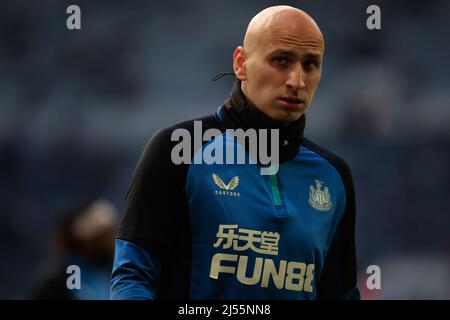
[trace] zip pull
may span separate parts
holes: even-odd
[[[276,174],[274,175],[270,175],[271,188],[272,192],[273,199],[276,207],[282,207],[282,203],[281,196],[279,191],[277,175]]]
[[[273,199],[275,207],[275,217],[280,218],[284,218],[288,216],[288,214],[284,205],[282,201],[281,195],[278,182],[278,178],[277,174],[275,174],[269,176],[272,194]]]

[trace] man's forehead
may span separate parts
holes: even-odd
[[[279,55],[277,54],[296,56],[308,56],[314,58],[321,58],[323,55],[323,50],[319,49],[309,48],[292,48],[281,46],[278,46],[271,48],[265,52],[268,55]]]
[[[317,33],[306,32],[298,31],[299,30],[293,31],[287,29],[277,28],[273,28],[275,29],[268,30],[265,37],[265,42],[272,46],[281,46],[288,47],[296,48],[294,47],[303,48],[310,48],[319,50],[323,49],[324,43],[322,35]]]
[[[323,40],[317,36],[301,36],[301,35],[283,32],[268,32],[265,36],[260,43],[259,49],[268,53],[275,53],[279,52],[290,53],[294,55],[306,54],[317,55],[321,56],[323,54],[324,46]]]

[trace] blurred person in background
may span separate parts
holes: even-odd
[[[109,285],[111,268],[114,249],[114,237],[117,225],[117,209],[110,201],[99,199],[92,199],[81,203],[79,203],[64,211],[60,220],[55,226],[52,243],[57,252],[59,260],[41,283],[37,285],[32,294],[32,299],[79,300],[102,300],[109,299]],[[80,271],[80,289],[68,288],[67,281],[71,273],[67,273],[67,267],[73,265],[78,266]]]
[[[144,150],[127,194],[124,219],[121,224],[116,245],[111,287],[111,299],[359,299],[359,292],[356,281],[355,224],[354,190],[350,169],[342,159],[304,138],[305,112],[312,100],[321,77],[324,42],[323,35],[314,20],[302,10],[286,6],[277,6],[265,9],[254,17],[248,26],[243,45],[238,47],[233,53],[233,69],[237,79],[229,99],[212,115],[201,118],[203,129],[214,128],[219,134],[208,143],[195,147],[191,156],[217,144],[217,148],[238,149],[244,147],[230,139],[220,137],[232,129],[262,129],[279,131],[279,171],[266,176],[259,173],[258,164],[239,165],[219,163],[194,165],[176,165],[171,156],[175,146],[173,134],[177,128],[195,136],[194,121],[188,121],[160,131],[154,135]]]

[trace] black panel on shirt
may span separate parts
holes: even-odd
[[[158,258],[161,263],[161,276],[156,293],[159,299],[186,299],[189,295],[189,291],[191,260],[191,228],[184,188],[189,164],[174,165],[171,159],[171,151],[178,141],[171,141],[171,134],[175,129],[184,128],[190,132],[193,140],[194,134],[194,119],[156,132],[147,144],[140,158],[127,193],[125,203],[124,216],[119,227],[118,238],[131,242],[145,249],[152,255]],[[195,120],[202,121],[202,127],[204,131],[210,128],[220,129],[219,124],[213,115]],[[195,150],[191,149],[191,158]]]
[[[303,145],[312,150],[326,159],[334,166],[341,176],[344,184],[346,195],[346,205],[344,213],[338,225],[329,250],[325,260],[324,266],[320,276],[317,291],[317,299],[343,299],[357,284],[356,272],[355,229],[355,198],[353,182],[350,168],[346,162],[329,151],[315,144],[306,138]]]

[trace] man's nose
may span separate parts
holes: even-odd
[[[294,67],[289,73],[289,75],[286,85],[295,91],[305,88],[305,83],[304,78],[305,74],[300,63],[296,63]]]

